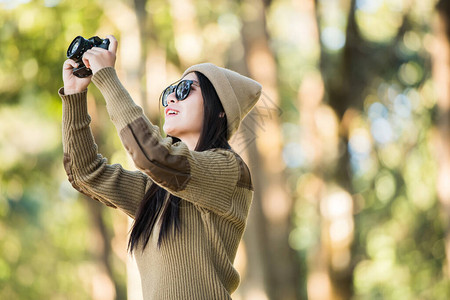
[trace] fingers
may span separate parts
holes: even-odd
[[[107,35],[106,38],[108,38],[110,42],[108,50],[113,52],[114,53],[118,52],[117,51],[118,42],[116,38],[112,35]]]
[[[93,60],[93,64],[95,59],[97,59],[98,60],[100,56],[101,55],[108,52],[108,50],[101,48],[97,47],[93,47],[85,52],[83,55],[82,60],[85,65],[87,68],[91,68],[91,65],[90,60]]]
[[[102,53],[108,52],[108,50],[98,47],[94,47],[89,49],[84,53],[87,53],[95,55]]]
[[[97,47],[93,47],[85,52],[82,59],[87,68],[91,69],[94,74],[99,70],[106,67],[114,67],[116,56],[116,54],[112,51]]]
[[[88,52],[89,50],[85,52],[82,57],[82,60],[84,64],[87,68],[90,68],[89,58],[89,54]]]
[[[73,73],[73,68],[79,67],[79,63],[78,63],[72,59],[68,59],[64,61],[63,67],[63,71],[64,91],[66,95],[80,92],[86,89],[90,82],[90,76],[85,78],[80,78],[76,77]]]
[[[65,69],[72,69],[78,67],[78,64],[72,59],[68,59],[64,62],[63,69],[67,70]]]

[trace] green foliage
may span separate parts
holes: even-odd
[[[62,167],[61,122],[61,102],[56,92],[62,85],[62,66],[68,44],[77,35],[94,35],[102,18],[102,10],[92,1],[83,0],[75,2],[33,1],[0,10],[0,100],[0,159],[2,163],[0,167],[0,268],[0,299],[90,299],[89,284],[82,281],[93,262],[89,249],[89,224],[85,207],[67,180]],[[15,5],[13,1],[4,5]]]
[[[308,165],[308,152],[301,151],[310,145],[299,148],[300,155],[306,156],[297,165],[291,164],[292,188],[297,197],[293,220],[294,228],[290,236],[290,244],[303,257],[311,257],[321,247],[326,247],[327,234],[316,230],[328,222],[322,210],[324,196],[315,194],[317,185],[325,190],[336,181],[345,183],[354,200],[354,226],[352,250],[352,258],[347,270],[351,273],[353,299],[446,299],[450,297],[450,280],[444,270],[446,265],[445,238],[448,233],[447,218],[442,211],[436,194],[438,163],[432,134],[435,129],[434,118],[436,101],[430,67],[429,39],[431,32],[433,1],[421,1],[422,10],[428,14],[417,14],[417,8],[407,9],[400,5],[405,1],[356,1],[354,28],[347,31],[347,45],[339,44],[335,36],[328,36],[326,31],[332,28],[332,32],[345,31],[342,20],[348,16],[328,1],[318,1],[319,25],[321,31],[322,55],[315,68],[320,70],[325,83],[325,102],[333,108],[341,119],[341,167],[350,171],[349,182],[341,175],[345,172],[336,171],[333,176],[325,175]],[[302,72],[283,68],[286,72],[281,79],[282,93],[286,102],[285,107],[289,107],[295,91],[289,92],[290,81],[301,76]],[[291,134],[285,134],[287,142],[301,143],[301,136],[308,136],[310,128],[298,128],[299,135],[293,139]],[[290,59],[294,54],[282,51],[278,53],[281,68],[284,60],[297,66],[299,57]],[[285,115],[285,122],[293,122],[291,115]],[[328,171],[329,166],[325,165],[321,167]],[[296,160],[286,160],[288,165]],[[283,44],[290,43],[286,37]],[[285,45],[276,45],[282,50]],[[333,147],[330,143],[323,147]]]

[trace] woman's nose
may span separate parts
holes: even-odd
[[[176,99],[175,92],[174,92],[168,95],[168,103],[175,103],[179,100]]]

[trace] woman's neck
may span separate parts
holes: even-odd
[[[179,139],[187,145],[189,150],[195,150],[196,147],[199,139],[200,138],[200,134],[190,134],[190,135],[179,137]]]

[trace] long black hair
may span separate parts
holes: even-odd
[[[179,206],[181,199],[169,193],[164,189],[156,184],[152,184],[142,200],[132,227],[130,237],[128,243],[128,249],[131,254],[135,250],[139,243],[142,243],[142,251],[146,247],[159,216],[160,218],[160,228],[157,246],[160,247],[163,240],[167,238],[170,231],[174,234],[181,230],[180,227]],[[204,151],[210,149],[217,148],[232,149],[228,143],[227,128],[227,121],[223,107],[215,90],[212,84],[206,76],[199,72],[195,71],[200,85],[203,99],[203,106],[204,110],[202,131],[194,151]],[[178,138],[172,137],[173,143],[180,142]]]

